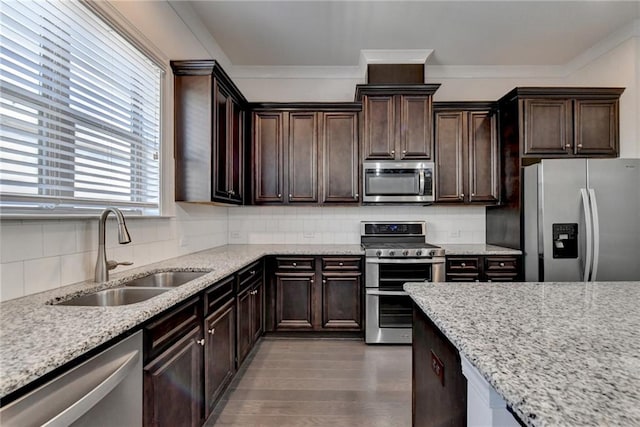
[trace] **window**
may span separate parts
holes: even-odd
[[[94,213],[108,206],[116,206],[131,213],[158,215],[159,211],[159,159],[162,69],[158,62],[130,42],[86,5],[77,1],[52,1],[19,1],[3,2],[0,19],[0,207],[3,214],[39,213],[74,214]]]

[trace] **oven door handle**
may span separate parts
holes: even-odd
[[[410,295],[407,292],[403,291],[383,291],[372,289],[367,289],[366,292],[367,295],[382,296],[406,296]]]
[[[399,258],[395,259],[387,258],[366,258],[366,263],[375,264],[445,264],[445,257],[435,257],[433,258]]]

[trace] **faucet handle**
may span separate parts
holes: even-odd
[[[110,270],[114,269],[119,265],[131,265],[134,263],[130,261],[117,262],[119,261],[112,260],[108,260],[107,263],[107,269]]]

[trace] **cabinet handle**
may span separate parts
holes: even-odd
[[[208,332],[210,335],[214,335],[215,333],[215,328],[212,328],[208,330]]]
[[[233,190],[229,190],[228,193],[230,195],[235,195],[235,191]]]
[[[464,263],[461,263],[461,267],[464,268],[466,267],[466,263],[462,262]]]
[[[296,267],[297,265],[296,261],[295,263],[294,261],[292,264],[293,267]]]
[[[257,273],[255,272],[257,271],[254,270],[250,271],[251,276],[252,275],[255,275]]]
[[[500,262],[499,265],[500,267],[504,267],[505,266],[504,262]]]
[[[582,144],[577,144],[577,148],[581,149],[583,146]]]
[[[358,199],[359,198],[359,194],[357,192],[354,196],[355,199]]]
[[[571,144],[567,143],[566,145],[565,143],[565,148],[571,148]]]
[[[203,338],[204,339],[196,340],[196,343],[202,346],[206,345],[205,344],[205,339]]]

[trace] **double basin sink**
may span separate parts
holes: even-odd
[[[77,306],[115,306],[126,305],[141,302],[163,293],[171,289],[182,285],[198,278],[209,272],[207,271],[192,272],[184,271],[168,271],[154,273],[126,282],[120,287],[102,290],[90,294],[84,295],[59,303],[58,305]]]

